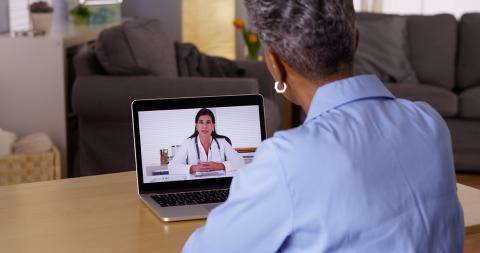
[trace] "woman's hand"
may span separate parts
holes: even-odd
[[[201,163],[201,164],[207,167],[208,169],[209,167],[209,171],[225,170],[225,167],[223,163],[211,162],[205,162]]]
[[[193,174],[197,172],[204,172],[221,170],[225,170],[225,167],[223,163],[211,162],[203,162],[201,163],[196,165],[192,165],[190,168],[190,174]]]
[[[201,164],[193,165],[190,167],[190,174],[193,174],[197,172],[208,172],[210,170],[208,166],[203,164],[202,162]]]

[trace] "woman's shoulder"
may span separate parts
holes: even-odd
[[[229,142],[226,137],[218,137],[216,138],[217,140],[220,144],[220,145],[224,146],[222,145],[229,145],[231,146]]]
[[[189,145],[194,143],[195,139],[194,137],[188,137],[190,138],[186,138],[183,142],[182,145]]]
[[[292,140],[296,140],[304,138],[310,138],[308,131],[305,127],[304,125],[300,125],[300,126],[293,128],[285,130],[281,130],[274,133],[273,137],[269,138],[273,141]]]
[[[315,137],[308,133],[310,132],[303,127],[305,126],[300,126],[298,127],[279,131],[275,132],[273,136],[262,142],[272,147],[272,148],[288,152],[292,150],[292,149],[296,149],[298,145],[302,145],[311,141]]]

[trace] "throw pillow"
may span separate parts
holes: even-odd
[[[406,17],[400,16],[387,16],[375,19],[357,19],[357,27],[359,31],[359,41],[354,64],[356,74],[376,74],[383,82],[397,82],[418,83],[415,73],[408,58],[407,47],[407,21]]]
[[[184,77],[198,77],[196,76],[205,77],[244,77],[245,73],[245,70],[237,66],[235,62],[225,58],[206,55],[198,50],[196,46],[190,43],[183,43],[175,42],[175,49],[179,76]]]
[[[101,65],[109,75],[127,75],[146,74],[146,71],[139,68],[136,63],[130,51],[130,49],[124,34],[124,29],[122,25],[119,25],[102,31],[97,39],[95,49],[95,53]]]
[[[177,69],[173,42],[165,34],[159,21],[154,19],[136,19],[127,21],[118,26],[104,30],[100,34],[96,44],[96,54],[102,66],[109,74],[116,75],[153,75],[169,77],[177,77]]]

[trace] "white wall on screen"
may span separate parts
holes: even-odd
[[[139,130],[142,153],[142,162],[143,166],[159,165],[160,157],[159,150],[165,148],[169,148],[173,145],[181,145],[185,140],[189,136],[193,133],[195,125],[194,120],[198,109],[185,109],[183,110],[169,110],[140,112],[139,115]]]
[[[231,139],[233,148],[241,147],[243,148],[250,147],[257,147],[261,141],[260,120],[258,116],[259,106],[243,106],[241,107],[225,107],[217,108],[216,119],[216,128],[218,134],[227,136]]]

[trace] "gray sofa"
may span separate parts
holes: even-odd
[[[266,99],[267,123],[270,134],[280,127],[280,111],[282,98],[274,93],[272,86],[272,80],[263,62],[236,62],[246,70],[245,78],[188,78],[168,77],[148,74],[136,75],[112,75],[102,67],[95,52],[89,49],[80,53],[75,60],[75,66],[77,77],[72,94],[75,128],[69,135],[76,140],[69,147],[70,159],[74,160],[74,166],[70,166],[69,176],[79,176],[131,170],[134,162],[129,105],[132,100],[138,98],[171,97],[250,93],[260,92]],[[406,64],[400,61],[384,63],[384,59],[398,60],[398,52],[380,54],[383,59],[366,58],[371,63],[377,63],[378,67],[387,66],[387,74],[377,73],[382,77],[386,77],[386,85],[396,96],[418,101],[425,101],[432,105],[445,119],[451,131],[457,171],[480,172],[480,64],[480,14],[466,14],[458,21],[451,15],[444,14],[432,16],[403,16],[406,20],[405,30],[403,35],[404,45],[400,42],[394,30],[375,29],[380,36],[388,35],[396,38],[390,41],[403,47],[411,69],[398,72],[395,68]],[[399,16],[382,14],[360,13],[356,16],[360,26],[369,22],[386,23],[387,18]],[[360,37],[363,41],[374,35],[363,32]],[[297,117],[293,119],[294,125],[302,121]],[[404,77],[411,72],[415,74],[414,78]]]
[[[72,127],[69,132],[70,139],[69,144],[69,176],[73,177],[126,171],[135,169],[130,104],[134,99],[149,98],[160,98],[261,93],[265,99],[265,110],[267,133],[268,137],[280,128],[280,110],[282,102],[281,97],[275,94],[273,90],[273,81],[264,63],[251,61],[237,61],[237,65],[244,70],[244,78],[214,78],[196,77],[180,78],[176,72],[162,73],[165,69],[155,61],[155,56],[150,55],[146,56],[136,50],[140,47],[143,51],[150,46],[161,46],[148,44],[145,40],[157,40],[156,43],[162,43],[172,51],[161,56],[161,64],[175,64],[175,58],[165,59],[165,57],[175,57],[173,53],[173,42],[158,41],[158,37],[152,38],[159,31],[152,31],[151,23],[146,31],[142,31],[146,27],[127,27],[123,26],[115,27],[103,32],[97,42],[97,49],[85,48],[76,55],[74,62],[76,77],[72,92],[72,101],[73,115],[70,119]],[[142,32],[149,35],[139,39],[132,34]],[[133,69],[139,72],[122,73]],[[103,59],[99,59],[99,53],[102,54]],[[159,28],[154,24],[155,29]]]
[[[403,16],[406,20],[405,39],[406,55],[416,77],[408,78],[397,73],[408,73],[408,68],[399,71],[386,68],[382,70],[390,73],[385,75],[388,88],[398,97],[429,102],[444,117],[451,131],[456,171],[480,172],[480,32],[480,13],[464,14],[458,22],[453,15],[444,14],[431,16]],[[390,31],[399,27],[386,25],[382,27],[381,23],[385,24],[393,17],[400,17],[395,15],[364,13],[358,13],[357,18],[358,26],[363,29],[365,34],[360,34],[360,41],[371,36],[380,38],[387,33],[390,38],[399,35]],[[393,62],[399,58],[398,50],[390,53],[384,52],[380,58],[366,57],[364,62],[371,63],[379,68],[386,65],[393,66],[402,66],[402,62]],[[378,44],[370,47],[380,48],[385,44]],[[391,43],[398,43],[400,39],[395,38]],[[389,65],[384,62],[394,59]],[[363,48],[368,51],[368,45]]]

